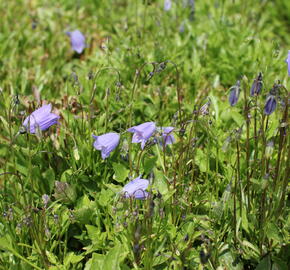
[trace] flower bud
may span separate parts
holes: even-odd
[[[277,103],[276,99],[274,95],[269,95],[266,100],[265,106],[264,109],[264,113],[267,115],[269,115],[273,113],[276,108]]]

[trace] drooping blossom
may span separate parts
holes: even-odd
[[[51,104],[47,104],[49,105],[44,105],[29,115],[24,121],[22,125],[24,127],[25,131],[30,133],[33,134],[39,129],[42,131],[47,129],[51,126],[58,123],[59,116],[53,113],[51,113],[52,108]]]
[[[171,0],[164,0],[164,9],[165,11],[169,11],[170,10],[172,5]]]
[[[267,115],[269,115],[273,113],[276,108],[277,104],[277,102],[275,96],[270,94],[267,98],[266,101],[264,109],[264,113]]]
[[[102,159],[106,159],[110,154],[118,145],[120,140],[120,135],[117,133],[115,133],[111,132],[113,133],[108,133],[98,136],[93,135],[93,137],[95,140],[93,144],[94,148],[101,151],[101,153]]]
[[[145,191],[147,188],[149,184],[149,181],[145,179],[141,179],[141,177],[139,176],[125,185],[123,188],[122,192],[123,192],[126,198],[132,197],[138,199],[144,199],[148,196],[148,192]]]
[[[252,96],[256,96],[260,94],[262,89],[263,84],[263,80],[262,73],[260,72],[257,77],[258,78],[255,78],[253,83],[251,87],[250,94]]]
[[[290,76],[290,50],[288,50],[288,58],[287,56],[286,62],[288,66],[288,76]]]
[[[132,143],[141,143],[141,147],[143,150],[148,139],[152,136],[156,129],[156,126],[154,122],[145,122],[145,123],[135,126],[132,127],[127,130],[129,132],[134,133],[132,139]]]
[[[163,145],[163,143],[165,147],[166,145],[171,144],[175,142],[175,139],[172,133],[174,129],[174,127],[163,127],[161,128],[162,132],[162,141],[160,142],[162,146]]]
[[[79,54],[81,54],[86,47],[85,38],[83,34],[78,30],[75,30],[71,32],[67,32],[67,35],[70,37],[71,41],[71,45],[73,50]]]
[[[240,89],[240,81],[238,80],[236,84],[237,85],[232,86],[230,89],[229,102],[231,106],[234,106],[237,102],[239,97]]]

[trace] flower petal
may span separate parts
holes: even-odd
[[[43,106],[36,110],[27,117],[24,121],[22,125],[31,133],[35,133],[37,127],[41,130],[45,130],[49,128],[50,126],[58,123],[59,116],[53,113],[51,113],[51,108],[52,110],[51,104],[49,104]]]
[[[95,148],[95,149],[103,151],[101,153],[103,159],[107,158],[114,149],[118,146],[120,138],[120,135],[117,133],[108,133],[98,136],[93,135],[93,137],[95,140],[93,144],[93,145]]]
[[[78,30],[74,30],[76,31],[68,32],[68,34],[71,39],[71,45],[73,50],[80,54],[82,53],[86,46],[85,42],[85,38],[83,34]]]
[[[137,199],[145,198],[148,195],[146,191],[145,191],[149,184],[149,181],[145,179],[140,179],[142,178],[138,177],[136,178],[124,186],[123,191],[124,192],[126,197],[134,197]]]

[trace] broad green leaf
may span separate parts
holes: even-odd
[[[151,158],[145,158],[144,161],[144,166],[143,164],[144,169],[144,173],[146,173],[147,174],[151,172],[154,167],[157,160],[157,157],[153,157]]]
[[[256,268],[255,270],[271,270],[271,261],[270,256],[268,256],[262,259],[262,260]]]
[[[208,159],[205,153],[201,149],[197,149],[196,154],[196,156],[195,161],[197,165],[198,165],[201,172],[206,172],[207,170],[207,165]]]
[[[129,171],[123,164],[119,163],[113,163],[114,175],[114,179],[117,181],[122,183],[128,176]]]
[[[118,270],[120,269],[120,264],[123,260],[127,253],[128,252],[124,251],[124,247],[120,244],[118,244],[110,250],[106,256],[103,267],[104,267],[103,270],[109,270],[113,269]]]
[[[88,235],[92,242],[93,243],[97,240],[100,234],[100,230],[96,227],[92,225],[85,225],[86,229],[87,229]]]
[[[114,192],[109,189],[102,189],[100,195],[98,199],[98,202],[103,206],[107,206],[110,201],[111,201],[113,196],[114,196]]]

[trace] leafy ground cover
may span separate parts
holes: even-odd
[[[289,211],[289,80],[286,61],[290,42],[289,22],[290,5],[288,0],[273,1],[227,0],[218,1],[96,0],[0,1],[0,121],[0,269],[22,270],[31,269],[109,269],[230,269],[287,269],[290,260],[289,231],[290,224]],[[82,53],[73,51],[70,40],[75,30],[79,30],[85,37],[86,47]],[[46,112],[34,111],[39,108],[46,108]],[[52,111],[48,110],[46,104],[51,104]],[[136,126],[149,122],[141,128]]]

